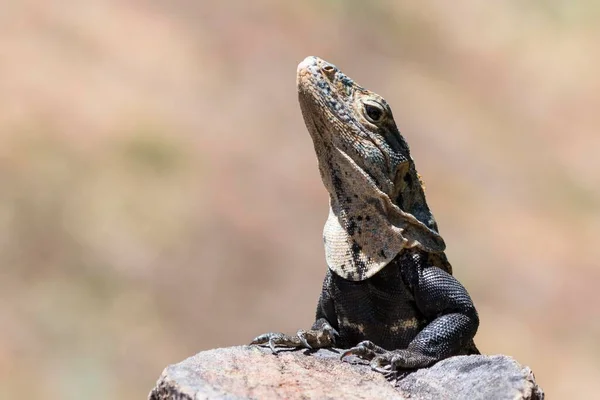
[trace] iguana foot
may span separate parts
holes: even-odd
[[[385,353],[387,351],[381,347],[374,344],[373,342],[367,340],[359,343],[355,346],[343,352],[340,358],[343,360],[346,356],[353,355],[369,361],[375,358],[377,355]]]
[[[297,335],[286,335],[282,333],[268,333],[257,336],[249,345],[268,345],[274,354],[278,353],[277,352],[276,346],[287,348],[305,347],[310,348],[302,337],[304,332],[298,331]]]
[[[284,348],[301,348],[314,349],[318,348],[331,347],[335,345],[335,336],[337,333],[329,324],[325,324],[318,329],[304,330],[300,330],[294,335],[288,335],[281,333],[268,333],[260,335],[253,340],[249,345],[268,345],[275,355],[277,352],[277,347]]]
[[[341,360],[350,355],[354,355],[360,358],[370,361],[370,365],[373,370],[382,373],[388,377],[400,378],[404,375],[402,370],[409,370],[426,367],[436,362],[437,359],[417,352],[405,349],[400,349],[389,351],[384,349],[370,341],[363,341],[356,346],[345,351],[341,356]]]

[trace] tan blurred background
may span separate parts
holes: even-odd
[[[550,398],[582,398],[600,391],[600,243],[600,77],[600,4],[594,1],[415,2],[411,1],[158,1],[92,0],[82,1],[2,0],[0,10],[0,398],[93,399],[144,399],[164,367],[204,349],[242,344],[270,329],[291,332],[311,326],[325,268],[321,232],[327,213],[327,195],[321,183],[312,146],[298,108],[295,87],[296,64],[306,56],[317,55],[331,61],[363,85],[386,97],[411,148],[457,275],[474,297],[482,321],[476,340],[484,354],[506,353],[531,366]]]

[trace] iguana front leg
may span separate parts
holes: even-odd
[[[403,369],[413,369],[427,367],[440,360],[459,353],[461,349],[470,349],[471,353],[478,352],[472,343],[472,339],[478,328],[479,319],[471,299],[462,285],[451,275],[436,267],[419,268],[407,277],[408,285],[412,288],[417,308],[426,317],[432,320],[410,343],[406,349],[386,350],[369,341],[364,341],[343,353],[342,358],[352,354],[371,361],[371,367],[380,372],[397,372]]]
[[[320,318],[314,323],[311,330],[299,330],[296,335],[288,335],[281,333],[268,333],[260,335],[249,344],[254,345],[268,345],[274,353],[277,353],[277,347],[288,348],[303,348],[314,349],[335,346],[335,339],[338,335],[337,331],[333,328],[325,318]]]

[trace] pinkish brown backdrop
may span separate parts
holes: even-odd
[[[84,0],[67,4],[58,1],[3,0],[0,11],[0,398],[129,399],[145,397],[164,367],[204,349],[242,344],[270,329],[291,332],[310,325],[325,268],[321,232],[327,213],[327,195],[321,184],[312,145],[301,118],[295,94],[295,66],[307,55],[317,55],[336,64],[363,85],[386,97],[413,152],[457,276],[469,289],[482,317],[477,341],[483,353],[506,353],[531,366],[550,398],[582,398],[600,390],[600,266],[600,77],[600,7],[594,1],[564,2],[392,1],[198,1]]]

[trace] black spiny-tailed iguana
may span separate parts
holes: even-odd
[[[313,141],[323,182],[330,195],[330,212],[324,230],[325,253],[328,267],[316,313],[316,321],[310,330],[301,330],[295,335],[269,333],[258,336],[251,344],[268,344],[274,352],[276,347],[314,348],[335,347],[347,349],[341,357],[352,354],[370,361],[373,369],[394,375],[405,370],[425,367],[450,356],[462,354],[478,354],[473,339],[479,324],[478,315],[471,299],[464,287],[453,277],[451,267],[444,253],[445,245],[425,199],[423,187],[406,143],[395,124],[390,107],[382,97],[359,86],[332,64],[316,57],[307,57],[297,68],[297,86],[302,114]]]

